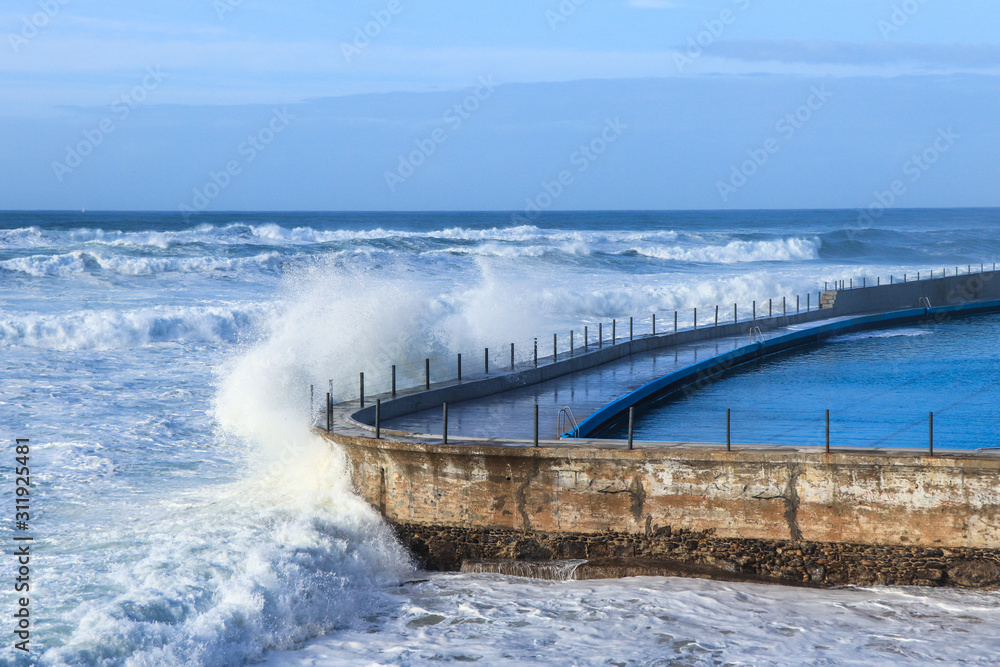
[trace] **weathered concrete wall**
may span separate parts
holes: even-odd
[[[826,292],[823,296],[823,304],[832,303],[832,310],[837,315],[851,315],[923,307],[922,298],[928,299],[932,307],[949,306],[979,300],[1000,299],[1000,280],[996,271],[981,272],[933,279],[926,279],[918,281],[912,280],[915,276],[909,276],[910,282]],[[936,275],[941,276],[944,271],[938,271]]]
[[[704,448],[643,450],[555,447],[528,448],[424,445],[322,434],[342,446],[350,462],[354,488],[389,520],[402,540],[429,569],[455,570],[467,559],[561,559],[626,558],[622,572],[679,572],[678,563],[710,566],[746,579],[825,585],[837,584],[948,585],[991,588],[1000,585],[1000,458],[953,455],[929,457],[911,454],[823,453],[771,450],[721,451]]]
[[[1000,548],[1000,458],[956,455],[874,454],[861,452],[815,453],[759,449],[729,452],[705,448],[622,450],[606,448],[550,447],[532,448],[429,445],[333,436],[350,458],[355,489],[392,522],[413,525],[498,528],[555,533],[597,534],[609,531],[639,535],[665,528],[713,533],[716,537],[932,547]]]

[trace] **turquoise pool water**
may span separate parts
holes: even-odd
[[[933,411],[935,448],[973,449],[1000,445],[1000,315],[985,315],[932,324],[845,335],[737,369],[703,387],[669,396],[638,414],[635,429],[636,439],[724,443],[726,435],[726,408],[731,409],[733,443],[824,446],[825,442],[825,409],[831,410],[831,446],[927,448],[929,413]],[[607,433],[611,437],[626,437],[624,425]]]

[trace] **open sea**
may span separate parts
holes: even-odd
[[[1000,651],[1000,593],[918,588],[850,588],[819,590],[662,578],[591,582],[550,582],[485,575],[420,573],[374,511],[352,493],[341,456],[309,432],[309,385],[347,399],[356,393],[357,373],[518,342],[526,353],[531,338],[616,318],[661,316],[727,304],[816,295],[825,282],[989,265],[1000,255],[1000,210],[890,210],[871,225],[851,211],[647,212],[561,212],[518,222],[505,213],[208,213],[188,221],[173,213],[0,213],[0,486],[5,514],[0,514],[0,665],[437,665],[449,663],[579,665],[806,665],[995,664]],[[971,411],[994,420],[1000,320],[948,323],[961,346],[950,346],[943,329],[901,331],[896,338],[863,338],[874,359],[902,352],[878,382],[926,382],[919,361],[929,360],[944,394],[954,389]],[[725,407],[717,388],[747,405],[811,391],[815,408],[844,397],[827,391],[834,380],[844,387],[871,362],[828,350],[848,340],[783,360],[805,366],[775,380],[746,372],[648,416],[648,428],[677,423],[676,414],[714,413]],[[14,536],[31,534],[31,655],[13,648]],[[30,438],[31,527],[20,532],[14,524],[15,438]],[[769,443],[805,419],[794,413],[756,427]],[[915,414],[884,432],[907,434],[936,403],[903,402]],[[864,381],[852,390],[879,393]]]

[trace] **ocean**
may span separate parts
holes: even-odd
[[[419,571],[374,511],[352,493],[341,456],[309,432],[309,385],[346,399],[356,394],[357,373],[476,352],[514,342],[526,353],[530,339],[615,318],[661,316],[713,306],[815,294],[828,282],[989,264],[1000,254],[1000,210],[889,210],[872,223],[854,211],[646,212],[548,212],[529,220],[506,213],[222,213],[186,219],[173,213],[0,213],[0,431],[5,443],[0,489],[9,500],[15,491],[15,438],[30,439],[31,513],[27,528],[17,528],[12,501],[0,523],[3,623],[0,663],[52,665],[437,665],[441,663],[591,665],[752,665],[991,664],[1000,646],[1000,597],[994,593],[907,588],[813,590],[660,578],[597,582],[556,582]],[[14,537],[31,535],[29,656],[15,649],[10,617],[16,607]],[[757,382],[740,389],[753,400],[774,385]],[[838,370],[843,376],[860,362],[848,358]]]

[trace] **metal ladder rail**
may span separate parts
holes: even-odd
[[[565,406],[558,412],[558,431],[560,434],[577,430],[579,426],[578,422],[570,406]],[[572,425],[572,429],[568,429],[565,427]]]

